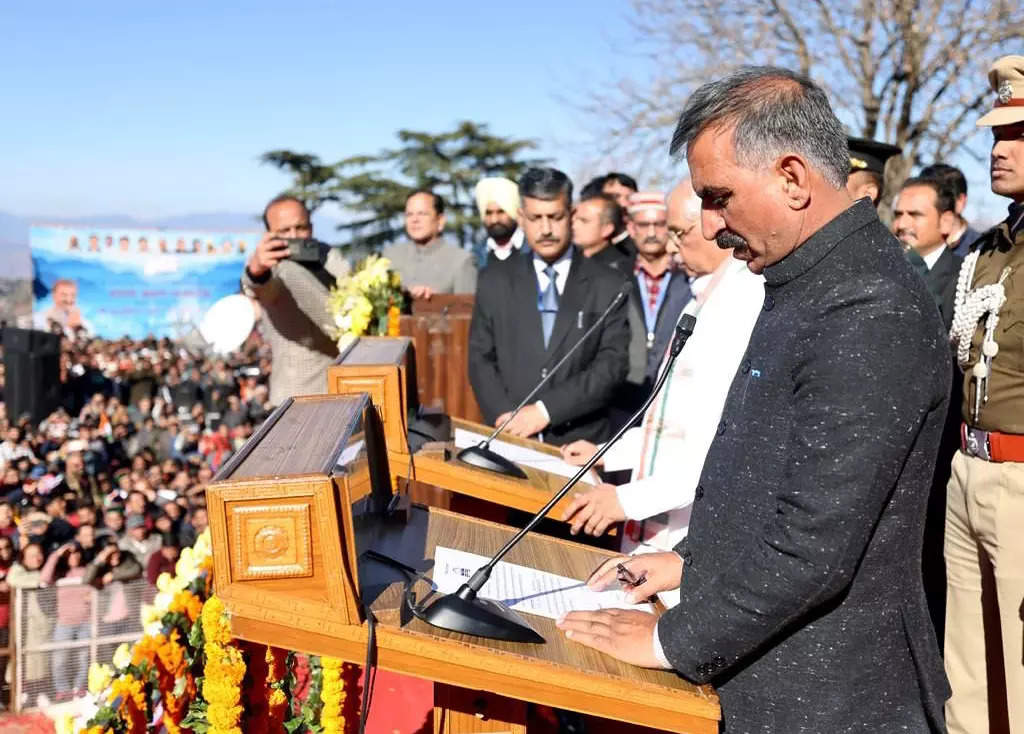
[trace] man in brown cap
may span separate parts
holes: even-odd
[[[1006,56],[993,63],[988,78],[995,95],[994,107],[976,123],[993,129],[990,167],[992,192],[1011,199],[1008,218],[981,237],[960,271],[951,337],[964,373],[962,447],[952,461],[952,475],[948,485],[945,545],[948,584],[944,659],[953,694],[945,707],[948,731],[957,732],[1024,731],[1024,622],[1021,615],[1024,596],[1024,56]]]

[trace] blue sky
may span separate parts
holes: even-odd
[[[115,212],[146,218],[198,211],[252,211],[288,184],[286,176],[256,162],[260,152],[281,147],[317,153],[327,161],[392,145],[395,131],[403,127],[439,132],[461,118],[489,122],[494,133],[538,139],[543,153],[558,160],[566,142],[578,142],[580,122],[562,99],[585,79],[623,69],[624,58],[609,52],[629,35],[624,23],[628,2],[591,3],[583,13],[566,3],[525,1],[511,4],[376,2],[221,3],[10,3],[0,12],[0,75],[3,98],[4,177],[0,177],[0,208],[19,215],[46,214],[70,217]]]
[[[630,53],[629,0],[593,0],[586,4],[525,0],[503,4],[447,0],[432,3],[385,0],[374,2],[194,2],[42,2],[5,3],[0,12],[0,106],[4,175],[0,177],[0,210],[19,215],[69,218],[114,213],[146,220],[197,212],[253,212],[288,184],[287,176],[256,162],[261,152],[278,147],[319,154],[326,162],[387,147],[400,127],[440,132],[462,118],[489,123],[493,133],[537,139],[542,154],[578,177],[595,158],[588,144],[595,125],[565,101],[583,89],[612,83],[623,75],[642,78],[650,73],[647,61]],[[965,166],[972,188],[968,214],[992,221],[1002,216],[1003,203],[987,191],[987,171],[967,161],[955,161]],[[623,161],[620,168],[646,178]]]

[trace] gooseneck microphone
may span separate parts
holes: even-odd
[[[478,570],[453,594],[438,596],[427,608],[421,608],[410,601],[411,612],[417,617],[434,626],[458,632],[484,637],[524,642],[544,643],[544,639],[529,623],[507,605],[500,601],[479,598],[478,593],[489,579],[496,564],[536,526],[550,511],[580,480],[648,409],[671,373],[673,364],[694,330],[696,318],[685,313],[677,324],[668,360],[651,393],[640,408],[617,432],[610,440],[587,461],[529,522],[498,550],[488,562]]]
[[[503,456],[489,448],[493,440],[538,393],[581,345],[588,339],[622,300],[626,298],[632,286],[631,282],[627,281],[595,322],[556,364],[544,375],[540,381],[501,424],[494,429],[488,437],[476,445],[465,448],[458,453],[456,458],[464,463],[487,470],[523,479],[528,478],[521,468]]]

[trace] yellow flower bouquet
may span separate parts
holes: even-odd
[[[371,255],[359,263],[351,273],[338,279],[328,298],[328,311],[333,323],[328,327],[341,348],[354,338],[368,334],[397,336],[399,319],[404,302],[400,276],[393,270],[389,259],[376,255]]]

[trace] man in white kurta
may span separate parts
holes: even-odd
[[[764,300],[763,278],[750,272],[745,263],[731,258],[731,250],[719,248],[715,241],[703,239],[700,223],[700,204],[687,181],[672,191],[667,203],[671,248],[676,248],[687,270],[695,276],[691,286],[694,297],[683,312],[696,315],[696,326],[664,387],[647,412],[641,426],[631,429],[603,457],[604,470],[632,470],[631,482],[617,487],[606,483],[576,494],[562,518],[571,521],[572,533],[602,534],[611,523],[626,520],[621,550],[628,553],[671,550],[687,533],[690,515],[705,457],[717,430],[726,396],[744,353]],[[595,445],[580,440],[562,448],[565,459],[581,465],[598,449]],[[663,601],[671,606],[678,600],[678,590],[662,594]]]

